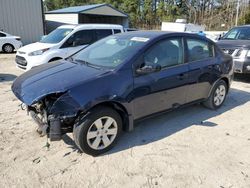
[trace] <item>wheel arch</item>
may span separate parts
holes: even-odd
[[[229,79],[226,77],[222,77],[220,80],[226,81],[225,82],[227,85],[227,93],[228,93],[230,85],[229,83]]]
[[[50,62],[62,59],[64,58],[57,56],[59,57],[53,57],[47,62]]]
[[[215,85],[221,80],[223,80],[227,85],[227,93],[228,93],[230,85],[229,80],[227,77],[224,77],[217,79],[213,84],[209,91],[208,96],[208,98],[211,94]]]
[[[129,114],[126,108],[125,107],[125,106],[118,102],[114,101],[103,101],[105,102],[101,102],[95,105],[86,111],[87,112],[95,108],[100,107],[108,107],[113,109],[118,112],[122,119],[123,125],[122,129],[125,131],[131,131],[133,128],[133,124],[129,116]]]

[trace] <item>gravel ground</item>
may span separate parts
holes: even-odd
[[[233,83],[225,104],[218,111],[211,111],[199,105],[195,105],[172,112],[138,123],[134,131],[130,133],[124,133],[114,149],[102,156],[94,157],[80,153],[74,144],[71,133],[65,136],[61,142],[52,142],[49,150],[45,147],[47,138],[38,136],[35,131],[35,124],[25,111],[20,110],[19,102],[11,92],[11,85],[15,77],[23,73],[14,66],[14,54],[0,54],[0,177],[0,187],[92,187],[164,187],[171,188],[196,187],[241,188],[250,188],[250,90],[250,78],[238,77]]]

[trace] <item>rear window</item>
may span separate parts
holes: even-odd
[[[110,35],[112,35],[112,30],[110,29],[97,29],[96,32],[96,38],[97,40],[101,39]]]
[[[6,34],[0,32],[0,37],[6,37]]]

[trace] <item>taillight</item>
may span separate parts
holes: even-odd
[[[22,38],[19,37],[15,38],[16,40],[21,41],[21,39]]]

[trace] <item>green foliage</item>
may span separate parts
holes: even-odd
[[[246,24],[250,24],[250,10],[245,14],[246,15],[240,18],[239,19],[239,24],[241,25]]]
[[[128,14],[130,22],[130,27],[153,29],[157,28],[164,21],[168,21],[172,22],[179,18],[186,18],[189,22],[194,23],[202,24],[209,29],[214,28],[218,28],[223,23],[230,27],[234,24],[235,16],[236,5],[233,0],[227,1],[229,0],[44,0],[45,7],[49,10],[53,10],[67,7],[74,6],[105,3],[109,4],[118,9]],[[244,24],[250,23],[250,10],[246,13],[240,15],[245,15],[239,19],[239,23]],[[246,6],[250,5],[243,5]]]

